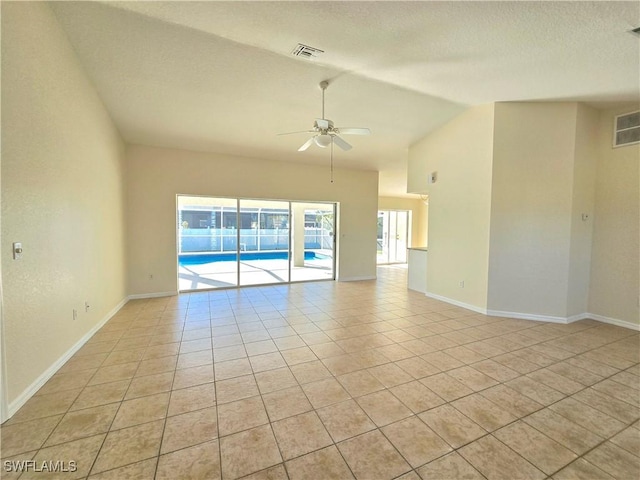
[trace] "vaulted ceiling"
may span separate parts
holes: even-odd
[[[500,101],[584,101],[598,108],[640,101],[640,38],[629,31],[640,26],[640,2],[431,2],[261,2],[173,2],[51,2],[53,9],[126,143],[180,148],[294,162],[328,164],[328,150],[313,146],[303,153],[296,150],[309,137],[304,134],[281,136],[277,133],[310,129],[321,113],[320,81],[329,80],[326,96],[326,117],[343,127],[369,127],[373,135],[343,137],[355,147],[347,152],[335,151],[336,166],[380,171],[380,195],[405,196],[408,147],[471,105]],[[299,42],[325,51],[314,58],[294,57],[291,53]]]

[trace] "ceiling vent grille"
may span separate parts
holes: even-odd
[[[614,147],[618,147],[640,143],[640,111],[620,115],[615,117],[614,124]]]
[[[316,57],[320,54],[324,53],[324,51],[320,49],[299,43],[292,51],[292,55],[305,58],[312,58]]]

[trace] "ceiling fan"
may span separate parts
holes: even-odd
[[[286,135],[304,133],[308,133],[313,134],[303,145],[298,148],[298,151],[306,151],[313,143],[319,147],[324,148],[331,147],[331,180],[333,183],[333,144],[345,151],[351,150],[352,146],[338,135],[371,135],[369,128],[345,127],[335,127],[333,121],[325,118],[325,91],[329,85],[329,81],[322,81],[319,85],[322,91],[322,118],[315,119],[312,129],[308,130],[284,133],[278,135]]]

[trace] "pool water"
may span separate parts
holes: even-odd
[[[208,253],[206,254],[183,254],[178,257],[180,265],[196,265],[216,262],[231,261],[237,261],[237,253]],[[278,260],[276,259],[286,260],[289,258],[289,254],[286,250],[281,252],[241,252],[240,260]],[[326,260],[332,257],[325,255],[312,251],[305,251],[305,260]]]

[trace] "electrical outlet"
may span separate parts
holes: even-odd
[[[73,309],[73,319],[74,321],[77,320],[77,310],[75,309]]]
[[[148,277],[149,280],[153,280],[153,274],[149,274]]]
[[[88,312],[90,308],[90,306],[88,302],[89,301],[85,301],[85,312]]]
[[[464,288],[465,286],[465,282],[464,280],[459,282],[459,286],[460,288]]]

